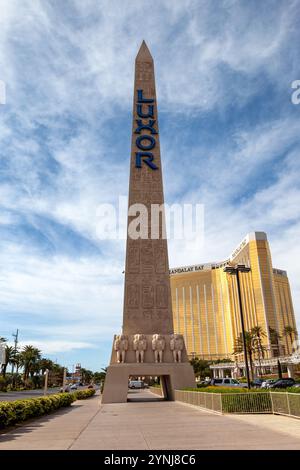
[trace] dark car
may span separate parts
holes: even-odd
[[[291,387],[295,385],[295,380],[292,378],[283,378],[277,380],[273,383],[269,385],[270,390],[271,389],[276,388],[284,388]]]
[[[251,383],[251,387],[252,386],[255,388],[261,388],[261,386],[263,382],[263,380],[259,378],[254,379]]]

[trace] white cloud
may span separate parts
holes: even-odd
[[[142,39],[146,39],[154,55],[160,111],[165,111],[170,122],[183,115],[191,130],[197,120],[215,112],[229,119],[232,109],[240,110],[255,96],[263,92],[266,79],[272,93],[281,95],[290,84],[289,79],[297,79],[297,62],[292,48],[297,34],[295,19],[298,2],[293,1],[270,10],[263,6],[260,14],[247,4],[231,0],[216,2],[186,0],[178,2],[155,1],[149,10],[149,1],[121,1],[73,1],[71,7],[63,2],[0,0],[0,47],[1,79],[7,83],[7,104],[0,109],[0,142],[6,181],[0,184],[1,226],[12,230],[3,237],[1,245],[0,295],[5,328],[11,330],[10,321],[17,314],[29,338],[31,327],[55,347],[63,349],[64,334],[68,344],[94,344],[107,338],[119,329],[122,314],[124,243],[101,243],[97,236],[97,208],[100,202],[114,202],[127,191],[130,121],[133,80],[134,57]],[[248,231],[264,230],[268,231],[275,266],[288,270],[292,284],[296,310],[300,300],[297,241],[299,234],[298,202],[300,189],[298,183],[298,120],[285,109],[278,109],[277,115],[250,128],[245,118],[226,141],[215,128],[215,143],[210,147],[204,141],[195,147],[191,141],[185,149],[177,139],[163,138],[167,202],[200,202],[206,205],[205,220],[206,233],[205,246],[192,247],[184,242],[170,242],[170,262],[171,266],[224,259]],[[62,227],[94,246],[98,254],[64,253],[61,232]],[[44,251],[27,231],[17,232],[20,226],[33,229],[46,239],[52,251]],[[272,173],[273,180],[269,180],[250,190],[265,172]],[[185,162],[178,172],[178,165],[179,157]],[[123,132],[127,125],[128,135],[115,133]]]

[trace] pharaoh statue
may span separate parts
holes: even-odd
[[[163,352],[165,348],[165,338],[163,335],[159,334],[153,334],[152,339],[152,349],[154,352],[155,362],[163,362]]]
[[[173,334],[171,335],[170,344],[170,348],[173,352],[174,363],[175,362],[181,362],[181,359],[182,351],[184,347],[184,343],[183,336],[180,334]]]
[[[125,361],[126,352],[128,348],[128,338],[126,335],[120,334],[122,335],[117,335],[115,340],[114,343],[114,349],[117,353],[117,362],[120,363],[124,363]]]
[[[144,352],[147,348],[147,340],[145,335],[143,334],[136,334],[134,335],[133,344],[133,348],[136,353],[136,362],[139,363],[139,362],[143,363],[144,361]]]

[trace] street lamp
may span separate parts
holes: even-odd
[[[248,361],[245,332],[244,320],[242,302],[240,285],[239,272],[249,272],[251,268],[244,265],[239,264],[235,266],[226,266],[223,271],[229,274],[236,276],[237,282],[238,297],[239,303],[239,308],[241,324],[242,332],[243,348],[245,364],[247,384],[249,390],[250,388],[250,379]]]

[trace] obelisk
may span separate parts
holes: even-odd
[[[128,382],[129,377],[160,376],[165,398],[174,399],[174,390],[191,387],[195,384],[193,369],[189,363],[182,335],[174,335],[170,285],[167,243],[165,228],[165,219],[162,168],[160,152],[158,118],[153,59],[144,40],[136,58],[133,109],[133,117],[128,208],[128,221],[122,334],[114,337],[112,354],[105,381],[102,403],[127,402]]]
[[[123,323],[123,334],[133,334],[138,331],[145,334],[152,334],[158,332],[162,334],[173,334],[173,324],[167,243],[165,235],[164,208],[162,208],[160,219],[154,217],[152,207],[164,204],[163,186],[158,124],[157,106],[153,59],[144,40],[137,55],[135,66],[135,76],[131,154],[129,193],[129,208],[136,204],[143,204],[147,211],[148,215],[141,229],[145,231],[140,235],[148,238],[132,239],[129,235],[127,239]],[[128,228],[130,233],[130,225],[135,217],[128,215]],[[156,239],[152,238],[155,227],[157,230]]]

